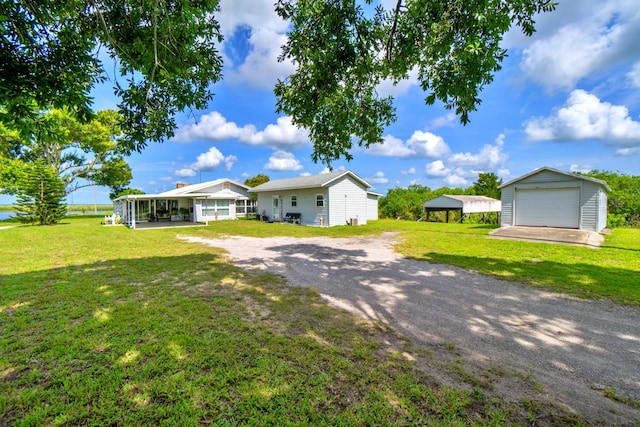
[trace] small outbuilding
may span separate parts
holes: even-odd
[[[460,212],[460,218],[467,214],[474,213],[482,213],[484,218],[488,212],[501,212],[501,201],[484,196],[443,195],[430,200],[424,203],[424,213],[428,222],[431,212],[446,211],[446,222],[449,222],[449,211],[455,211]]]
[[[526,226],[568,228],[599,232],[606,227],[607,217],[607,198],[610,188],[606,182],[593,178],[577,174],[562,171],[548,167],[543,167],[504,184],[500,187],[502,194],[502,203],[501,226]]]

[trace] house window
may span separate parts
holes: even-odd
[[[203,200],[203,216],[208,217],[215,217],[217,211],[218,217],[229,217],[229,200]]]
[[[291,197],[291,205],[292,207],[296,207],[297,205],[297,196],[293,195]]]
[[[234,203],[236,207],[236,214],[240,214],[244,215],[246,212],[246,200],[236,200]]]
[[[229,200],[217,200],[217,206],[218,214],[219,216],[228,217],[229,215]]]
[[[317,195],[316,196],[316,206],[319,207],[324,207],[324,196],[323,194],[319,194]]]

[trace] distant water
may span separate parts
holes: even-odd
[[[16,212],[6,211],[0,211],[0,221],[16,216]],[[67,215],[82,215],[84,214],[89,215],[93,215],[94,213],[93,208],[92,210],[81,212],[83,211],[67,211]],[[98,215],[105,215],[113,213],[110,209],[109,211],[103,210],[98,210]]]

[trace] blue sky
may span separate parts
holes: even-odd
[[[417,183],[435,189],[443,186],[466,187],[474,182],[479,172],[496,172],[505,182],[544,165],[567,171],[610,170],[640,176],[640,13],[637,0],[560,0],[556,11],[538,17],[538,32],[529,39],[515,29],[502,42],[510,54],[496,78],[481,94],[482,103],[468,125],[462,126],[456,117],[440,105],[425,106],[425,95],[411,78],[397,86],[381,85],[379,93],[395,95],[398,120],[384,132],[385,143],[366,150],[354,147],[352,162],[340,161],[333,164],[335,169],[349,169],[372,184],[374,191],[384,194],[390,188]],[[160,144],[151,144],[140,154],[134,154],[128,159],[133,171],[132,187],[151,193],[169,190],[179,181],[193,183],[225,177],[241,181],[260,173],[276,179],[323,172],[324,166],[310,161],[311,147],[305,131],[293,127],[289,118],[275,113],[275,99],[272,92],[275,82],[292,71],[292,64],[275,61],[286,38],[287,23],[279,19],[273,10],[273,0],[222,0],[219,18],[225,39],[221,47],[225,60],[224,80],[213,87],[214,98],[207,111],[197,111],[195,117],[181,116],[175,138]],[[95,90],[95,109],[114,108],[116,101],[109,86]],[[94,203],[94,190],[89,187],[70,196],[68,203]],[[107,187],[96,190],[98,203],[109,203]],[[382,0],[381,4],[390,7],[396,0]]]

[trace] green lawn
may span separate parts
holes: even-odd
[[[563,273],[586,288],[593,281],[601,288],[608,272],[620,271],[608,286],[616,287],[638,271],[637,231],[617,230],[602,249],[569,250],[562,246],[525,244],[485,239],[487,227],[379,221],[368,226],[322,229],[245,221],[223,221],[201,228],[134,231],[123,227],[101,227],[100,216],[81,216],[52,227],[22,226],[0,231],[0,425],[498,425],[511,424],[582,425],[580,418],[544,401],[544,390],[524,373],[495,368],[475,372],[455,355],[455,348],[443,348],[452,355],[448,362],[430,348],[418,348],[381,325],[367,323],[326,305],[313,290],[287,286],[279,276],[242,271],[229,263],[218,249],[177,240],[176,234],[215,235],[237,233],[265,237],[276,234],[340,237],[397,230],[403,238],[399,251],[435,262],[450,262],[513,278],[545,270],[542,276],[529,281],[553,287]],[[493,384],[507,381],[529,384],[526,395],[506,398],[496,393]],[[623,302],[634,303],[638,296],[624,286],[614,293]],[[527,263],[544,269],[527,268]]]

